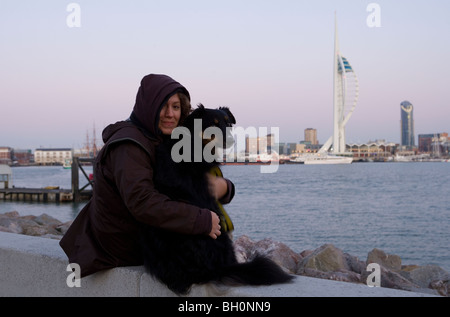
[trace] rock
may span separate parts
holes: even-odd
[[[62,224],[62,222],[44,213],[44,214],[41,215],[34,218],[33,220],[37,223],[44,226],[49,226],[54,228]]]
[[[358,259],[358,257],[350,255],[351,254],[345,253],[344,252],[344,256],[350,271],[360,274],[367,269],[367,266],[365,262]]]
[[[11,217],[16,218],[14,217],[19,217],[19,213],[16,211],[10,211],[12,212],[7,212],[2,215],[4,216]],[[2,216],[1,214],[0,216]]]
[[[308,268],[304,268],[304,269],[301,275],[312,277],[332,280],[348,282],[356,283],[360,283],[361,282],[361,278],[360,274],[350,271],[343,270],[330,272],[325,272],[313,269]]]
[[[381,287],[391,288],[403,290],[419,292],[420,287],[402,276],[398,273],[384,267],[384,266],[380,265]],[[361,282],[365,284],[367,283],[367,278],[371,272],[367,271],[363,271],[361,274]],[[374,261],[370,263],[375,263]]]
[[[266,238],[255,243],[252,252],[254,255],[259,254],[264,255],[271,259],[276,263],[287,270],[289,272],[295,274],[298,268],[298,266],[302,258],[299,254],[295,252],[285,244],[271,239],[270,238]]]
[[[401,258],[397,255],[393,255],[387,254],[383,251],[379,249],[375,248],[373,250],[368,253],[366,264],[373,263],[377,263],[389,269],[397,270],[397,271],[401,270]]]
[[[239,263],[247,262],[250,256],[254,246],[255,242],[247,236],[246,235],[242,235],[234,241],[234,247],[236,256]]]
[[[61,224],[54,228],[61,234],[64,235],[67,231],[73,222],[73,220],[72,220]]]
[[[426,265],[424,266],[419,266],[415,268],[408,271],[402,271],[401,274],[407,279],[423,288],[428,288],[432,283],[436,286],[440,284],[439,281],[441,281],[443,285],[449,283],[450,278],[450,274],[446,271],[440,267],[435,265]]]
[[[409,272],[419,267],[418,265],[402,265],[401,272]]]
[[[4,228],[4,231],[14,233],[22,233],[22,229],[17,220],[12,217],[8,217],[6,216],[0,215],[0,227]]]
[[[347,263],[345,255],[342,251],[331,244],[325,244],[317,249],[302,260],[299,266],[298,273],[301,274],[303,273],[305,269],[312,269],[324,272],[333,272],[343,270],[350,271],[350,267]]]
[[[313,250],[305,250],[301,252],[300,255],[304,258],[313,253],[315,251]]]
[[[53,228],[49,226],[43,226],[36,223],[34,226],[33,224],[29,225],[23,226],[23,229],[22,234],[33,236],[43,236],[49,234],[56,235],[60,233]]]
[[[25,216],[21,216],[16,212],[9,212],[4,214],[0,214],[0,223],[1,231],[28,235],[35,236],[43,236],[48,234],[53,235],[57,235],[61,236],[61,232],[57,231],[53,226],[62,223],[57,220],[45,214],[37,217],[31,215]]]
[[[1,225],[0,226],[0,232],[4,232],[15,233],[10,229]]]
[[[430,284],[430,288],[435,290],[437,291],[439,295],[443,296],[450,297],[450,286],[449,281],[444,282],[444,281],[439,280],[437,281],[432,281]]]
[[[298,265],[302,257],[283,243],[275,241],[269,238],[255,242],[247,236],[243,235],[234,241],[234,245],[236,256],[239,262],[245,262],[250,260],[258,254],[268,257],[287,271],[294,274],[297,270]]]

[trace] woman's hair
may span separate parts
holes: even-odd
[[[177,94],[180,100],[181,104],[181,114],[179,122],[179,125],[181,125],[186,117],[190,114],[192,110],[190,101],[189,99],[184,93],[178,92]]]

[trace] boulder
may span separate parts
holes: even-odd
[[[423,288],[429,288],[434,289],[444,296],[448,296],[448,292],[450,289],[450,274],[445,270],[438,266],[434,265],[426,265],[422,266],[417,266],[408,270],[403,270],[399,273],[408,280],[417,285]]]
[[[3,214],[0,214],[0,217],[3,216],[15,218],[15,217],[19,217],[19,213],[16,211],[10,211],[12,212],[7,212]]]
[[[384,266],[380,265],[381,287],[391,288],[403,290],[419,292],[421,287],[410,281],[399,274],[391,270],[384,267]],[[365,284],[367,283],[367,279],[371,272],[369,271],[363,271],[361,274],[361,282]],[[370,263],[375,263],[374,261]]]
[[[373,263],[377,263],[384,267],[388,269],[391,269],[397,271],[401,270],[401,258],[397,255],[386,254],[385,252],[379,249],[375,248],[373,250],[368,253],[366,264]]]
[[[359,260],[359,258],[355,256],[353,256],[347,253],[344,253],[344,256],[350,271],[360,274],[367,269],[367,266],[365,261]]]
[[[3,228],[2,231],[14,233],[22,233],[22,229],[20,225],[18,224],[18,220],[12,217],[11,217],[0,215],[0,227]]]
[[[23,229],[22,234],[33,236],[43,236],[49,234],[56,235],[60,233],[50,226],[45,226],[34,223],[36,224],[23,225]]]
[[[49,216],[44,214],[38,217],[30,215],[26,216],[21,216],[16,212],[9,212],[4,214],[0,214],[0,230],[8,232],[28,235],[35,236],[42,236],[47,234],[56,235],[60,235],[62,234],[53,227],[59,222],[59,221]]]
[[[5,232],[14,233],[12,230],[7,227],[5,227],[1,225],[0,226],[0,232]]]
[[[357,273],[350,271],[342,270],[330,272],[325,272],[309,268],[304,268],[304,269],[301,275],[317,278],[333,280],[340,281],[356,283],[360,283],[361,281],[361,275]]]
[[[60,234],[64,235],[67,231],[73,222],[73,220],[69,221],[68,221],[64,223],[62,223],[54,228],[57,229],[55,230],[59,231]]]
[[[234,245],[236,256],[239,262],[245,262],[250,260],[258,254],[263,255],[269,258],[279,265],[288,272],[295,274],[299,263],[302,258],[300,255],[283,243],[275,241],[269,238],[264,239],[257,242],[254,241],[247,236],[243,235],[234,241]]]
[[[35,217],[33,220],[37,223],[44,226],[49,226],[55,228],[60,225],[62,224],[62,222],[44,213],[39,216]]]
[[[298,268],[298,266],[302,258],[299,254],[295,252],[289,247],[285,244],[281,242],[275,241],[269,238],[266,238],[255,243],[252,252],[254,254],[260,254],[265,256],[271,259],[279,265],[284,268],[289,272],[295,274]]]
[[[450,297],[450,285],[449,281],[436,280],[438,281],[433,281],[431,282],[429,287],[437,291],[439,295],[443,296]]]
[[[240,263],[247,262],[249,258],[255,242],[247,236],[245,234],[234,240],[234,248],[237,260]]]
[[[298,274],[302,274],[306,269],[313,269],[318,271],[327,272],[332,272],[344,270],[345,271],[350,271],[350,267],[347,263],[346,257],[342,251],[331,244],[325,244],[320,247],[310,254],[304,258],[302,260],[297,271]]]

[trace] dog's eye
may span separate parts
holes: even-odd
[[[214,121],[215,124],[218,124],[219,122],[219,120],[215,118]]]

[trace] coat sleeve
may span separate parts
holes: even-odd
[[[175,201],[157,191],[154,185],[153,178],[153,169],[148,153],[137,144],[130,142],[124,142],[112,148],[109,153],[107,166],[109,166],[112,180],[115,184],[122,199],[127,208],[134,218],[143,223],[177,232],[188,234],[209,234],[212,226],[210,211],[186,203]]]
[[[226,194],[223,197],[219,199],[219,202],[222,204],[226,204],[230,203],[233,198],[235,194],[235,187],[233,183],[228,179],[224,178],[227,183],[227,190]]]

